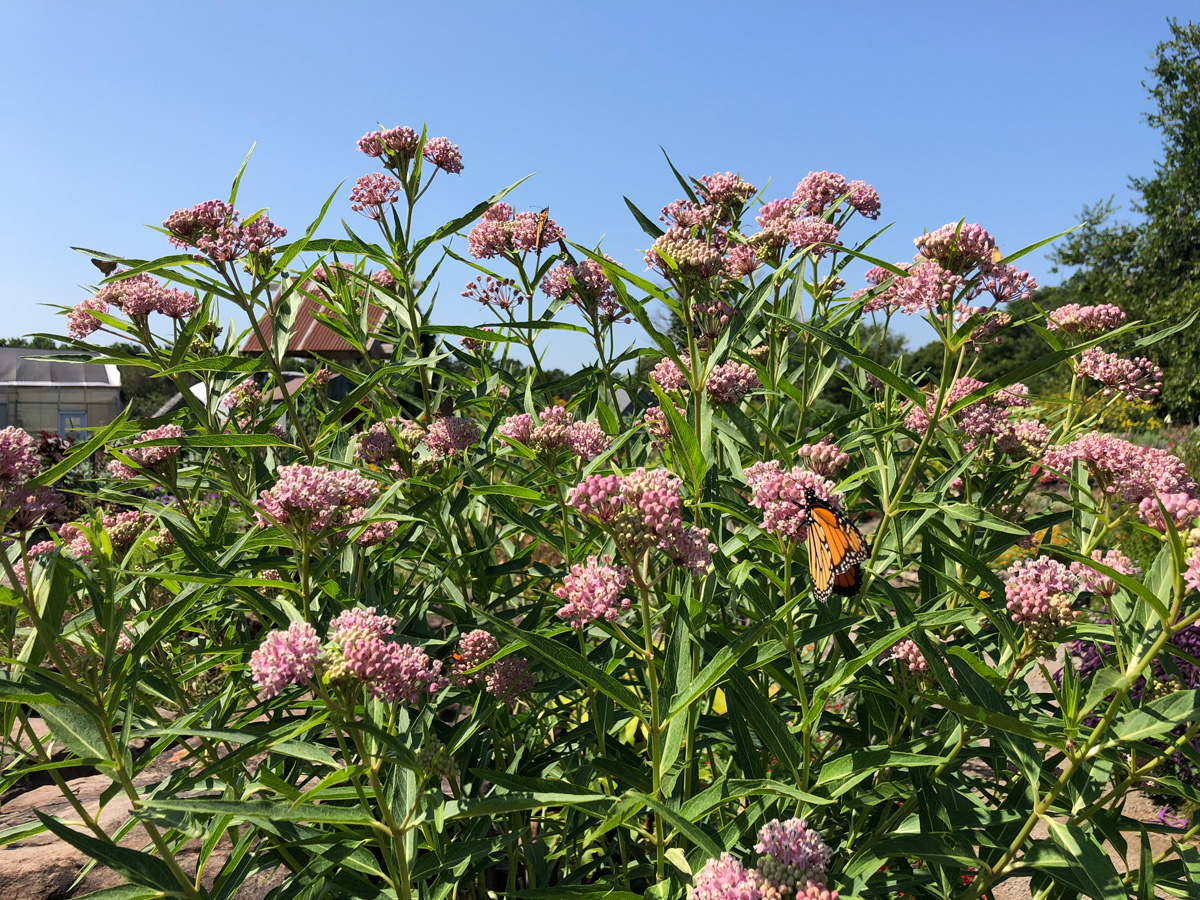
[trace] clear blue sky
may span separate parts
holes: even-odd
[[[885,259],[908,259],[913,235],[963,217],[984,225],[1007,252],[1072,226],[1083,204],[1114,194],[1125,203],[1127,176],[1151,172],[1159,138],[1140,119],[1148,104],[1141,84],[1170,14],[1185,19],[1198,8],[1185,2],[763,3],[481,2],[454,3],[6,3],[0,13],[6,47],[0,59],[5,94],[0,107],[0,336],[63,330],[64,322],[39,303],[77,303],[97,274],[71,244],[142,258],[169,252],[162,235],[146,230],[177,208],[227,194],[231,178],[252,142],[258,144],[237,205],[245,213],[265,205],[276,222],[300,234],[333,187],[347,179],[323,233],[339,234],[339,217],[366,227],[344,199],[354,178],[378,167],[355,150],[355,140],[378,123],[420,125],[461,145],[466,171],[440,179],[424,205],[426,227],[445,221],[527,172],[540,172],[514,195],[518,209],[549,207],[572,241],[595,243],[637,273],[647,241],[623,206],[624,194],[652,214],[679,194],[659,147],[691,176],[732,169],[779,198],[811,170],[829,169],[875,185],[892,228],[873,248]],[[458,297],[466,274],[456,269],[443,276],[438,321],[477,324],[481,310]],[[571,369],[587,349],[556,338],[549,362]],[[1040,253],[1024,263],[1044,284],[1056,281]],[[864,237],[870,223],[862,222],[845,239]]]

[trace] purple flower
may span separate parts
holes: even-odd
[[[609,557],[602,560],[590,555],[585,564],[574,564],[561,583],[554,591],[556,598],[567,602],[557,613],[557,617],[568,620],[573,628],[580,629],[590,622],[602,619],[614,623],[622,611],[629,609],[631,602],[629,598],[621,598],[621,592],[628,586],[631,574],[627,568],[611,566]]]
[[[251,379],[246,379],[235,386],[223,397],[222,404],[225,408],[235,411],[244,411],[256,405],[261,397],[261,393],[255,382]]]
[[[425,651],[415,646],[398,644],[365,630],[343,629],[336,641],[345,671],[364,685],[372,696],[391,702],[402,700],[414,706],[430,695],[435,694],[449,683],[441,674],[441,661],[431,661]]]
[[[811,172],[798,183],[792,198],[804,214],[818,217],[849,191],[845,178],[841,174],[825,171]],[[862,183],[857,182],[855,191],[861,190]]]
[[[603,321],[611,323],[624,316],[626,311],[616,300],[613,288],[599,263],[589,258],[578,265],[560,264],[549,271],[540,283],[543,293],[555,300],[563,299],[565,304],[578,306],[592,317],[599,316]],[[609,262],[615,262],[606,255]]]
[[[250,668],[254,681],[259,687],[263,698],[268,699],[277,695],[287,686],[300,683],[312,677],[320,650],[320,642],[312,626],[296,621],[285,631],[275,631],[268,633],[260,645],[251,655]]]
[[[643,414],[643,425],[650,436],[652,449],[658,450],[670,443],[671,435],[669,424],[664,411],[658,406],[646,408]],[[676,412],[682,417],[686,419],[686,410],[676,406]]]
[[[57,548],[57,544],[51,540],[37,543],[29,547],[26,551],[26,556],[31,562],[35,557],[52,552]],[[28,573],[25,567],[25,561],[18,559],[14,568],[15,573],[17,580],[22,587],[27,587]]]
[[[180,445],[167,445],[144,447],[131,446],[118,448],[120,452],[136,465],[140,469],[153,469],[179,452]],[[145,432],[136,438],[133,444],[154,440],[183,437],[185,433],[182,427],[171,423]],[[109,471],[116,477],[122,480],[131,480],[138,472],[120,460],[112,460],[109,465]]]
[[[754,247],[769,251],[783,246],[788,243],[788,236],[791,224],[800,206],[800,202],[793,199],[781,199],[768,202],[763,205],[756,216],[756,221],[762,230],[752,238]]]
[[[500,437],[526,445],[530,445],[530,436],[534,426],[532,416],[526,412],[507,417],[503,423],[497,428],[496,432]]]
[[[163,292],[159,299],[157,311],[166,316],[176,319],[183,319],[192,315],[199,307],[199,300],[195,294],[187,291],[172,289],[168,289]]]
[[[362,213],[367,217],[373,219],[381,218],[387,205],[396,203],[401,186],[400,182],[389,176],[377,172],[359,177],[350,195],[351,210]]]
[[[462,156],[458,145],[452,144],[446,136],[429,139],[425,144],[422,153],[423,157],[439,169],[451,174],[461,173],[463,169]]]

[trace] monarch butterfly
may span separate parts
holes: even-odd
[[[809,491],[807,496],[808,524],[806,543],[814,595],[818,601],[825,602],[834,593],[844,596],[854,596],[862,587],[862,563],[869,557],[866,540],[844,513]]]
[[[545,229],[548,222],[548,217],[549,207],[544,207],[537,216],[534,243],[534,249],[539,256],[544,246],[543,242]]]

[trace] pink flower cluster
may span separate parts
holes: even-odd
[[[608,528],[619,545],[635,558],[653,545],[666,553],[674,565],[688,568],[696,577],[705,574],[711,566],[711,556],[717,547],[709,542],[709,529],[684,525],[682,518],[681,480],[664,469],[647,470],[641,467],[625,476],[595,474],[587,477],[571,490],[567,499],[583,516],[593,518]]]
[[[546,274],[541,283],[543,293],[555,300],[563,299],[565,304],[579,306],[589,317],[597,317],[600,321],[611,324],[624,317],[626,322],[630,321],[623,306],[618,302],[614,290],[601,265],[593,259],[587,259],[577,265],[566,263],[556,266]],[[616,262],[606,254],[605,258],[611,262]]]
[[[690,228],[676,225],[670,228],[655,240],[653,247],[646,253],[645,262],[648,269],[655,269],[665,276],[670,277],[674,271],[666,259],[671,260],[681,275],[707,278],[720,272],[724,266],[723,247],[714,242],[694,237]]]
[[[977,224],[961,225],[953,223],[914,239],[918,251],[912,264],[898,264],[907,274],[897,275],[878,266],[869,270],[865,276],[868,284],[879,285],[889,278],[895,278],[887,288],[870,299],[864,307],[865,313],[890,308],[907,315],[929,313],[946,316],[955,302],[955,295],[961,292],[955,312],[965,320],[969,301],[985,293],[991,296],[995,304],[1020,298],[1027,299],[1038,286],[1029,273],[995,261],[995,239]],[[867,291],[856,291],[854,297],[861,297]],[[993,332],[1002,323],[993,323]]]
[[[723,272],[728,279],[738,280],[751,274],[761,267],[762,263],[752,245],[745,243],[739,243],[729,249],[724,258]]]
[[[482,629],[476,629],[463,636],[460,640],[450,672],[451,679],[456,685],[464,687],[482,683],[486,677],[483,671],[471,672],[470,670],[479,668],[491,659],[499,650],[498,642],[494,636]]]
[[[170,234],[169,243],[180,248],[195,247],[211,260],[218,262],[233,261],[243,256],[269,252],[273,243],[287,234],[286,229],[276,226],[266,215],[259,215],[246,223],[242,223],[238,212],[228,203],[218,200],[209,200],[190,209],[180,209],[171,214],[162,224]]]
[[[968,377],[962,377],[955,381],[948,393],[941,411],[942,420],[949,418],[958,430],[971,438],[976,439],[989,435],[1004,435],[1009,429],[1009,410],[1029,406],[1027,386],[1017,383],[1006,387],[969,404],[948,417],[946,412],[961,400],[978,390],[986,387],[987,383]],[[929,429],[931,418],[935,411],[936,397],[929,397],[924,408],[914,405],[909,407],[905,420],[905,427],[923,434]]]
[[[42,466],[37,447],[37,441],[21,428],[10,426],[0,430],[0,487],[9,488],[18,487],[40,474]]]
[[[818,216],[808,216],[794,219],[787,230],[788,242],[798,251],[807,250],[813,258],[824,258],[833,248],[824,245],[840,245],[838,238],[839,231],[833,224]]]
[[[1185,559],[1186,568],[1183,574],[1185,583],[1190,590],[1195,591],[1200,591],[1200,547],[1193,547],[1189,551]]]
[[[686,389],[688,385],[688,377],[684,370],[669,357],[664,357],[653,369],[650,376],[664,392],[679,391]],[[686,354],[680,354],[679,358],[684,367],[690,367],[690,357]]]
[[[745,205],[756,192],[755,186],[742,180],[739,174],[728,172],[708,175],[700,178],[697,192],[701,197],[706,205],[727,207],[738,209]]]
[[[255,406],[261,398],[261,392],[257,384],[251,379],[246,379],[230,389],[222,399],[222,404],[225,408],[235,412],[245,413]]]
[[[166,288],[145,272],[105,284],[95,296],[78,303],[68,314],[68,334],[79,341],[99,329],[102,324],[93,313],[108,314],[110,305],[129,316],[142,316],[155,312],[177,319],[187,318],[199,308],[199,299],[191,292]]]
[[[30,562],[37,557],[54,551],[58,545],[52,540],[37,543],[27,548],[25,555]],[[28,573],[26,569],[26,560],[16,559],[14,566],[14,571],[18,582],[22,588],[27,587]]]
[[[1074,560],[1070,565],[1070,571],[1079,578],[1081,590],[1092,592],[1106,599],[1111,598],[1117,590],[1117,584],[1110,576],[1103,574],[1094,568]],[[1119,574],[1135,577],[1140,576],[1140,570],[1119,548],[1106,551],[1094,550],[1091,554],[1092,560],[1113,570]]]
[[[401,187],[400,182],[389,176],[379,173],[373,173],[358,178],[350,195],[351,209],[364,215],[368,218],[377,220],[383,216],[387,206],[396,204]]]
[[[475,259],[492,258],[509,252],[522,253],[539,249],[543,250],[549,245],[565,239],[565,231],[552,219],[548,218],[538,241],[537,224],[540,213],[533,211],[527,211],[515,214],[511,205],[504,203],[497,203],[487,210],[468,234],[468,250]]]
[[[578,458],[588,460],[603,453],[611,444],[611,440],[598,423],[593,421],[571,421],[569,412],[565,407],[547,406],[539,414],[540,424],[536,423],[530,415],[525,413],[510,416],[498,427],[497,434],[505,439],[523,444],[537,450],[551,452],[565,446]]]
[[[1165,533],[1167,530],[1163,514],[1164,510],[1177,529],[1189,526],[1200,514],[1200,500],[1190,491],[1181,491],[1173,493],[1160,494],[1155,497],[1145,497],[1139,503],[1139,516],[1146,525],[1159,531]]]
[[[361,435],[355,451],[355,458],[369,465],[393,467],[408,456],[409,451],[424,438],[424,430],[410,420],[400,417],[393,417],[381,422],[374,423],[367,432]]]
[[[837,173],[823,171],[810,173],[798,183],[792,197],[802,212],[809,216],[819,216],[844,197],[851,208],[868,219],[878,219],[881,207],[879,195],[871,186],[862,181],[846,182],[845,177]]]
[[[763,388],[752,365],[732,361],[728,361],[713,368],[706,380],[706,391],[711,402],[715,404],[738,403],[749,393]]]
[[[1187,501],[1197,498],[1197,486],[1180,460],[1166,450],[1137,445],[1111,434],[1089,433],[1076,438],[1069,443],[1047,448],[1044,455],[1044,466],[1055,471],[1069,475],[1072,462],[1078,460],[1086,466],[1095,486],[1111,498],[1130,504],[1138,504],[1145,524],[1161,524],[1155,497],[1173,498],[1170,502],[1175,509],[1186,508]]]
[[[804,444],[798,449],[797,454],[803,460],[808,469],[816,474],[827,478],[835,476],[849,461],[849,455],[841,450],[831,440],[829,435],[814,444]]]
[[[517,289],[515,283],[510,279],[497,280],[488,274],[485,281],[484,276],[477,276],[474,282],[468,282],[465,289],[461,292],[461,296],[497,310],[504,312],[519,306],[527,297]]]
[[[755,849],[758,853],[767,855],[773,865],[790,870],[789,875],[802,881],[816,878],[823,879],[833,852],[815,829],[810,828],[806,821],[796,818],[785,821],[775,820],[769,822],[760,829]],[[770,880],[785,883],[783,879],[773,878],[769,867],[760,859],[759,871]]]
[[[378,497],[378,487],[355,471],[342,469],[333,470],[326,467],[295,464],[278,467],[276,484],[270,489],[262,491],[254,505],[257,509],[256,519],[261,527],[273,524],[316,532],[347,527],[360,519],[365,506]]]
[[[478,441],[480,436],[479,428],[472,419],[458,417],[442,416],[434,419],[425,432],[424,441],[435,459],[444,457],[465,450]]]
[[[836,507],[841,505],[843,498],[830,481],[811,471],[798,467],[786,471],[777,460],[758,462],[746,468],[743,474],[751,490],[750,504],[764,513],[759,527],[768,532],[792,541],[804,541],[807,536],[807,512],[811,496]]]
[[[608,622],[615,622],[620,613],[630,608],[631,599],[620,597],[632,578],[628,568],[611,565],[611,559],[589,556],[585,564],[573,564],[561,583],[554,591],[555,596],[566,603],[555,613],[559,618],[568,620],[573,628],[581,629],[591,622],[603,619]]]
[[[1017,420],[1008,424],[1007,428],[995,436],[995,447],[1015,460],[1040,458],[1050,440],[1050,430],[1045,424],[1035,418]]]
[[[1061,627],[1071,624],[1078,614],[1071,608],[1080,587],[1080,578],[1061,562],[1044,557],[1017,561],[1005,571],[1007,608],[1014,623],[1025,624],[1027,633],[1032,640],[1048,640]]]
[[[905,671],[915,674],[929,672],[929,667],[918,645],[912,639],[904,639],[893,646],[889,652],[888,659],[897,661]]]
[[[393,633],[396,622],[392,617],[375,615],[374,607],[343,612],[331,622],[330,637],[332,649],[329,673],[331,681],[350,676],[367,688],[371,695],[390,702],[402,700],[416,706],[425,698],[438,692],[449,683],[441,673],[441,661],[431,661],[425,651],[415,646],[397,643],[388,639]]]
[[[1131,402],[1138,400],[1149,403],[1161,392],[1163,371],[1149,359],[1138,357],[1127,359],[1113,353],[1106,353],[1098,347],[1090,347],[1073,360],[1076,374],[1085,375],[1104,384],[1103,395],[1108,397],[1116,393]]]
[[[1120,327],[1126,321],[1126,314],[1118,307],[1112,304],[1104,304],[1084,306],[1071,302],[1048,313],[1048,329],[1057,330],[1083,337],[1094,337]]]
[[[130,460],[140,469],[152,469],[176,455],[180,449],[180,445],[169,444],[141,448],[134,446],[119,448],[121,453]],[[185,432],[182,427],[172,424],[167,424],[143,433],[134,441],[135,445],[142,442],[173,438],[182,438]],[[118,479],[127,481],[137,476],[137,470],[118,459],[113,459],[108,466],[108,471]]]
[[[458,146],[445,137],[437,137],[427,140],[423,148],[422,153],[423,158],[439,169],[451,174],[457,174],[463,171],[462,155]]]
[[[303,622],[294,622],[287,629],[269,632],[255,651],[251,654],[250,670],[263,698],[268,699],[281,693],[289,685],[301,683],[313,677],[320,652],[320,641],[313,627]]]
[[[838,892],[825,888],[826,875],[832,852],[815,830],[810,828],[805,821],[794,818],[785,822],[773,820],[760,829],[755,848],[761,855],[756,869],[749,869],[727,852],[714,859],[710,859],[694,877],[688,900],[777,900],[781,897],[789,897],[793,900],[837,900]]]
[[[668,421],[662,407],[654,406],[648,408],[643,412],[642,423],[651,439],[651,447],[655,450],[659,450],[670,443],[671,433]],[[676,405],[675,410],[682,418],[686,419],[687,411]]]
[[[398,126],[390,129],[368,132],[358,142],[358,149],[368,156],[375,158],[394,155],[404,161],[414,159],[420,138],[415,130],[407,126]]]

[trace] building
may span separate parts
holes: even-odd
[[[66,439],[77,440],[88,436],[87,430],[104,426],[114,420],[122,409],[119,371],[115,365],[87,363],[91,355],[80,351],[52,351],[21,348],[0,348],[0,427],[17,426],[34,435],[44,431]],[[80,361],[67,360],[73,356]]]

